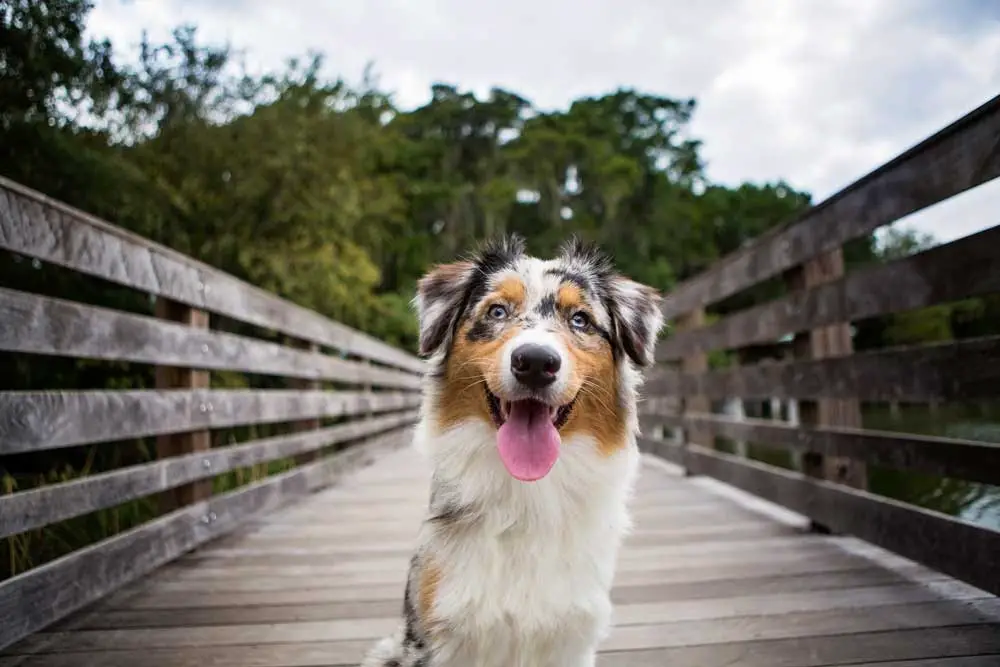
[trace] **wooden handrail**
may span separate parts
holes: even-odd
[[[658,367],[651,372],[643,390],[650,401],[643,407],[641,448],[675,463],[691,474],[711,476],[805,515],[819,528],[852,534],[996,594],[1000,592],[995,553],[1000,552],[1000,531],[867,492],[867,465],[982,484],[1000,485],[1000,446],[992,443],[863,429],[861,402],[920,402],[965,401],[1000,398],[1000,335],[854,352],[851,327],[854,322],[1000,293],[1000,226],[900,259],[845,272],[842,244],[1000,176],[1000,95],[786,225],[777,228],[684,283],[665,298],[663,309],[679,326],[658,346]],[[779,274],[785,278],[786,295],[730,314],[706,326],[705,309],[718,302]],[[794,401],[799,413],[795,423],[712,413],[711,399],[742,403],[745,399]],[[747,442],[791,453],[794,472],[751,459]],[[747,363],[754,345],[770,346],[779,359]],[[724,351],[730,366],[710,370],[707,354]],[[736,455],[714,449],[717,436],[736,442]],[[681,408],[664,409],[666,397]],[[666,429],[674,438],[652,435]]]
[[[333,483],[344,471],[368,464],[377,453],[405,445],[417,417],[425,362],[407,352],[264,291],[223,272],[0,177],[0,248],[148,294],[156,304],[153,317],[0,287],[0,349],[31,362],[45,356],[145,365],[154,372],[155,388],[0,391],[0,456],[36,454],[83,446],[111,449],[126,440],[155,439],[154,460],[133,460],[124,466],[0,495],[0,538],[14,539],[87,514],[146,499],[156,499],[159,514],[132,528],[0,581],[0,649],[39,630],[268,509]],[[276,333],[285,344],[211,329],[210,313]],[[253,467],[257,480],[226,492],[213,493],[217,479]],[[243,374],[243,390],[212,387],[213,373]],[[278,434],[264,437],[254,429],[265,424]]]

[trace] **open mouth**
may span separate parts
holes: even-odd
[[[521,481],[530,482],[536,481],[546,476],[559,458],[561,443],[560,429],[569,418],[575,401],[562,406],[552,406],[540,400],[531,398],[513,401],[502,400],[487,389],[486,395],[491,415],[497,430],[497,445],[499,456],[510,475]]]
[[[526,404],[522,407],[529,407],[536,411],[541,411],[543,406],[547,411],[552,424],[557,430],[562,428],[568,421],[575,403],[575,399],[569,403],[561,406],[554,406],[546,404],[539,400],[529,398],[515,402]],[[508,420],[514,407],[514,402],[500,399],[487,388],[485,390],[490,412],[495,425],[499,430]]]

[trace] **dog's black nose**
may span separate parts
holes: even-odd
[[[541,389],[553,383],[561,364],[560,356],[552,348],[537,344],[528,343],[518,347],[512,352],[511,363],[512,372],[519,382],[532,389]]]

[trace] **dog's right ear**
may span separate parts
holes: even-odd
[[[414,300],[419,322],[419,352],[421,356],[429,356],[449,342],[456,323],[464,307],[464,301],[477,268],[472,261],[461,261],[437,266],[419,280]]]

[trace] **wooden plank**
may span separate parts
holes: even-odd
[[[179,651],[174,648],[113,651],[108,653],[76,652],[48,655],[26,662],[20,657],[0,658],[0,667],[134,667],[139,664],[148,667],[243,667],[357,667],[362,656],[374,644],[370,639],[297,644],[269,644],[258,646],[237,646],[195,647]]]
[[[654,624],[675,621],[706,621],[721,619],[762,616],[788,617],[792,614],[837,610],[882,609],[889,607],[935,603],[957,606],[979,614],[979,604],[986,603],[989,610],[995,610],[997,598],[981,593],[973,598],[973,593],[955,594],[946,598],[929,587],[916,584],[869,586],[857,588],[837,588],[826,590],[805,590],[747,595],[729,595],[719,598],[711,597],[682,600],[658,600],[654,602],[616,605],[615,621],[625,625]]]
[[[953,603],[931,603],[872,610],[823,610],[796,614],[794,618],[761,616],[714,619],[709,624],[700,619],[615,627],[600,648],[608,651],[720,644],[756,640],[823,637],[841,634],[955,626],[1000,628],[990,613],[977,613]],[[289,644],[366,639],[374,641],[394,631],[399,622],[397,612],[386,616],[246,626],[225,625],[178,628],[135,628],[91,631],[84,633],[62,632],[43,633],[30,638],[17,647],[21,654],[57,653],[61,647],[71,647],[75,651],[98,651],[225,646]]]
[[[309,391],[315,391],[322,389],[320,381],[312,379],[294,379],[289,382],[290,388]],[[322,423],[320,419],[314,417],[309,419],[301,420],[294,422],[293,429],[299,432],[313,431],[321,428]],[[321,457],[322,453],[321,449],[310,449],[310,450],[296,454],[295,460],[298,465],[311,463]],[[293,339],[293,344],[314,354],[320,351],[317,344]],[[366,393],[371,392],[371,387],[366,385],[362,390]],[[368,412],[367,417],[372,418],[372,414]]]
[[[995,597],[943,601],[939,594],[926,587],[915,585],[889,586],[825,590],[819,596],[812,590],[735,597],[726,595],[724,605],[713,598],[616,605],[614,617],[617,625],[636,625],[677,621],[688,621],[751,616],[783,616],[789,614],[824,610],[882,608],[906,605],[935,604],[959,605],[975,609],[979,601],[996,604]],[[165,608],[111,608],[104,606],[61,623],[59,630],[111,629],[135,627],[181,627],[333,620],[340,618],[367,618],[398,614],[401,606],[401,599],[281,605],[270,604],[223,607]]]
[[[762,543],[737,545],[724,543],[718,548],[707,553],[701,553],[696,549],[668,551],[654,556],[660,560],[653,563],[654,553],[638,556],[622,551],[620,562],[624,569],[630,560],[646,563],[645,567],[656,565],[663,569],[674,569],[682,567],[693,559],[706,567],[733,567],[744,566],[751,568],[765,562],[788,562],[805,558],[820,558],[831,554],[831,547],[817,542],[802,541],[801,543],[773,544],[768,551]],[[217,567],[253,567],[330,566],[343,562],[343,555],[336,547],[324,545],[325,553],[313,554],[307,548],[296,552],[286,551],[282,553],[262,553],[258,550],[234,551],[213,550],[212,554],[199,552],[194,558]],[[418,523],[412,521],[401,535],[415,535]]]
[[[995,555],[1000,552],[1000,532],[966,522],[943,514],[847,487],[812,479],[800,474],[699,447],[688,447],[687,463],[694,474],[707,475],[804,515],[835,531],[850,534],[961,580],[994,594],[1000,593],[1000,580],[996,576]]]
[[[303,351],[269,342],[222,332],[201,330],[148,317],[31,294],[0,287],[0,319],[5,325],[0,331],[0,349],[18,352],[188,367],[204,369],[241,371],[258,374],[335,381],[340,383],[417,390],[421,385],[420,377],[408,371],[400,371],[342,359],[313,351]]]
[[[327,621],[350,618],[389,618],[400,615],[402,607],[402,592],[399,600],[378,600],[370,602],[335,602],[301,605],[283,605],[247,607],[210,607],[198,609],[102,609],[94,613],[82,614],[58,626],[58,630],[111,630],[129,628],[166,628],[197,627],[209,625],[253,625],[269,623],[296,623],[312,621]]]
[[[685,374],[693,375],[702,374],[708,371],[708,358],[706,354],[697,352],[686,356],[680,362],[680,371]],[[702,394],[694,394],[682,397],[682,414],[693,412],[698,413],[710,411],[710,402],[708,397]],[[705,309],[699,309],[680,317],[677,328],[682,331],[696,331],[704,326],[705,316]],[[683,434],[683,446],[693,442],[711,447],[714,443],[709,432],[695,428],[689,430],[685,430]]]
[[[119,440],[200,429],[223,428],[242,424],[283,422],[316,417],[338,417],[419,407],[420,394],[408,392],[369,393],[354,391],[237,390],[108,391],[0,392],[0,455],[29,451],[37,451],[95,442]]]
[[[8,536],[153,494],[218,475],[236,469],[317,450],[331,444],[344,442],[415,423],[419,412],[413,410],[367,420],[358,420],[310,432],[272,437],[148,463],[0,497],[0,537]]]
[[[156,436],[156,455],[160,460],[190,454],[208,452],[211,448],[211,431],[204,428],[198,430],[164,433]],[[210,375],[208,371],[181,367],[158,365],[155,369],[155,388],[160,391],[177,389],[204,390],[210,388]],[[158,498],[161,512],[166,513],[187,505],[202,501],[212,495],[212,479],[198,479],[166,490]],[[156,317],[195,329],[207,330],[210,326],[208,313],[161,297],[155,304]]]
[[[850,324],[845,321],[822,326],[813,326],[810,330],[797,333],[793,340],[793,355],[796,360],[805,361],[848,357],[854,352]],[[804,426],[861,428],[862,422],[860,403],[857,398],[823,398],[799,401],[800,423]],[[867,487],[867,469],[863,462],[841,457],[826,457],[814,451],[807,451],[798,457],[797,465],[802,472],[815,478],[838,482],[862,489]],[[839,248],[823,254],[787,272],[786,281],[790,288],[799,292],[842,278],[844,273],[843,250]]]
[[[1000,378],[1000,337],[986,337],[938,344],[900,347],[819,360],[760,364],[727,370],[710,371],[701,375],[687,375],[662,367],[654,369],[646,383],[646,391],[651,394],[706,395],[715,398],[734,396],[765,398],[771,397],[809,399],[830,398],[887,401],[893,400],[918,402],[994,398]]]
[[[750,616],[718,619],[662,622],[616,627],[601,647],[605,651],[627,651],[649,649],[800,638],[805,641],[813,641],[818,637],[848,636],[852,633],[882,632],[915,629],[927,629],[956,626],[993,628],[1000,632],[1000,624],[991,613],[980,613],[951,602],[938,602],[869,609],[823,610],[797,613],[791,616]],[[993,612],[998,605],[992,604]]]
[[[695,422],[719,437],[765,443],[769,446],[803,452],[812,451],[827,456],[845,457],[865,461],[870,464],[900,470],[910,470],[937,476],[1000,485],[1000,445],[994,443],[861,429],[798,427],[757,419],[736,420],[717,414],[694,414],[685,416],[657,415],[655,421],[681,425],[684,421]],[[650,453],[660,454],[670,446],[663,446],[663,440],[640,445],[650,448]],[[679,451],[665,452],[666,456],[680,459],[682,454],[676,446],[672,448]]]
[[[308,340],[382,363],[418,373],[424,373],[427,364],[415,356],[386,344],[373,337],[326,318],[168,248],[126,231],[0,176],[0,247],[227,317]]]
[[[940,659],[981,654],[1000,654],[1000,633],[995,625],[961,625],[944,628],[925,628],[890,631],[865,632],[819,637],[758,640],[656,649],[607,652],[598,659],[597,667],[704,667],[708,665],[738,665],[742,667],[824,667],[830,665],[853,665],[857,663],[928,658]],[[933,664],[947,664],[942,661]]]
[[[806,212],[797,219],[761,236],[748,246],[725,257],[711,269],[682,283],[665,296],[661,309],[668,319],[720,301],[819,255],[843,246],[848,241],[864,236],[885,225],[996,178],[1000,173],[1000,153],[997,149],[997,138],[1000,134],[1000,95],[950,125]]]
[[[602,651],[597,660],[597,667],[705,667],[709,665],[739,665],[743,667],[819,667],[893,660],[936,659],[932,664],[950,667],[948,658],[968,658],[975,654],[1000,655],[1000,633],[995,625],[973,624],[938,628],[912,628],[803,638],[799,637],[702,644],[681,644],[666,648],[626,651]],[[97,653],[82,651],[44,655],[39,662],[18,662],[16,657],[0,659],[0,667],[37,667],[76,667],[91,664],[94,657],[99,657],[101,667],[132,667],[137,664],[178,667],[199,667],[208,664],[218,667],[334,667],[357,665],[363,653],[371,647],[372,638],[349,640],[295,641],[129,649]],[[264,636],[276,633],[265,626],[260,630]],[[236,626],[233,631],[246,631]],[[988,660],[980,665],[992,665]]]
[[[660,583],[651,580],[617,586],[612,593],[612,600],[617,604],[649,603],[666,600],[715,599],[722,605],[728,598],[772,595],[785,593],[810,592],[820,597],[827,591],[889,586],[908,586],[905,579],[889,570],[871,567],[865,569],[807,573],[744,578],[718,579],[703,581]],[[813,558],[824,555],[814,552],[799,554],[802,559]],[[731,562],[727,565],[732,571],[739,568],[739,563]],[[755,559],[760,559],[762,552],[755,552]]]
[[[638,436],[637,441],[640,451],[649,454],[658,456],[669,462],[684,468],[684,451],[682,446],[675,444],[670,441],[646,436]],[[654,421],[664,424],[668,423],[668,418],[673,418],[671,419],[680,426],[681,415],[670,415],[666,416],[657,414]]]
[[[770,302],[746,309],[696,331],[678,331],[658,344],[657,357],[660,361],[678,360],[692,353],[735,348],[777,340],[784,335],[823,326],[856,321],[879,315],[908,311],[1000,291],[1000,274],[994,268],[1000,255],[1000,224],[988,230],[894,261],[860,268],[837,280],[793,293]]]
[[[392,550],[368,549],[359,545],[332,560],[320,559],[302,564],[282,562],[278,559],[266,564],[235,564],[225,559],[178,560],[163,570],[158,577],[158,584],[149,586],[148,591],[161,586],[176,590],[198,582],[204,582],[207,590],[214,585],[217,590],[250,591],[261,581],[267,588],[287,581],[290,590],[297,587],[336,588],[344,585],[336,576],[347,573],[390,573],[393,578],[406,571],[415,540],[398,541]],[[621,563],[615,575],[615,586],[628,586],[647,579],[652,573],[659,584],[683,584],[756,580],[768,580],[778,577],[793,577],[826,573],[847,576],[855,572],[860,580],[879,572],[895,577],[894,583],[902,582],[899,576],[874,565],[871,560],[832,548],[809,550],[814,556],[806,560],[787,557],[746,562],[744,566],[735,567],[731,557],[714,563],[682,558],[664,559],[633,559]],[[908,576],[918,577],[925,572],[923,566],[913,565],[906,571]],[[746,544],[733,544],[734,549],[756,548]],[[421,522],[415,521],[411,528],[416,528]],[[737,590],[729,590],[726,595],[735,594]]]
[[[380,452],[396,449],[409,440],[409,428],[375,436],[366,442],[329,458],[192,505],[0,583],[0,617],[5,621],[0,627],[0,650],[137,579],[199,545],[236,528],[247,517],[267,511],[333,482],[347,470],[370,463]]]

